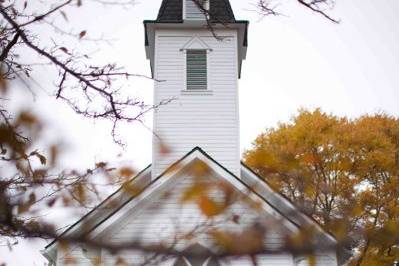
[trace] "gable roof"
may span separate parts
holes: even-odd
[[[142,200],[146,198],[152,198],[152,195],[161,187],[173,179],[174,179],[191,171],[189,168],[199,160],[206,164],[209,168],[211,172],[232,184],[235,188],[244,193],[251,199],[264,204],[263,209],[270,214],[273,214],[281,219],[282,224],[286,225],[290,230],[297,231],[301,225],[297,223],[274,206],[264,197],[243,181],[215,160],[208,154],[200,148],[196,147],[179,160],[166,169],[164,172],[152,181],[139,193],[135,194],[131,199],[118,209],[118,213],[116,212],[101,221],[89,231],[95,235],[102,232],[113,225],[117,221],[124,217],[125,215],[130,213],[140,202]],[[335,241],[332,236],[328,241]]]
[[[77,233],[88,234],[104,223],[126,206],[133,200],[140,197],[146,190],[160,181],[163,176],[173,174],[180,168],[181,168],[197,155],[201,155],[206,159],[208,164],[212,164],[220,171],[232,178],[235,183],[243,185],[247,189],[274,209],[276,212],[298,228],[305,225],[314,225],[320,232],[324,240],[335,244],[335,239],[332,235],[325,231],[311,218],[307,216],[299,210],[286,198],[272,189],[267,183],[244,164],[242,162],[242,177],[240,178],[235,175],[215,160],[212,157],[199,147],[195,147],[178,161],[177,161],[156,178],[151,181],[150,166],[147,167],[129,182],[136,185],[140,184],[140,191],[135,195],[126,196],[121,187],[88,213],[61,233],[60,237],[66,234],[72,234]],[[57,241],[57,238],[45,247],[46,251],[52,249]],[[89,229],[84,232],[79,231],[80,226],[84,223],[85,227]],[[107,208],[108,203],[113,203],[112,208]],[[86,227],[90,224],[90,228]]]
[[[182,22],[183,4],[183,0],[163,0],[160,8],[158,14],[156,21],[160,23],[171,23],[169,22],[177,23]],[[236,22],[229,0],[210,0],[210,5],[209,14],[211,22],[215,22],[232,23]]]

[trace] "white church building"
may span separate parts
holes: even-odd
[[[319,242],[332,247],[337,243],[335,237],[323,230],[314,220],[303,213],[285,197],[273,190],[270,185],[240,161],[238,86],[243,61],[246,56],[248,41],[248,21],[236,20],[229,0],[201,0],[201,8],[191,0],[163,0],[156,20],[144,21],[146,54],[150,64],[154,82],[154,103],[172,99],[169,103],[161,106],[154,111],[153,128],[152,163],[129,182],[129,186],[138,189],[134,195],[122,187],[62,233],[62,236],[85,236],[90,239],[108,244],[139,243],[145,246],[158,245],[169,246],[177,254],[189,254],[190,249],[208,255],[203,257],[156,255],[128,248],[114,255],[107,250],[73,243],[67,248],[56,239],[45,247],[43,254],[48,260],[50,265],[115,265],[123,260],[129,265],[202,266],[233,265],[242,266],[254,265],[251,256],[218,257],[214,256],[220,249],[209,234],[209,230],[227,230],[239,234],[256,225],[263,228],[254,238],[261,236],[265,246],[279,248],[290,234],[295,235],[304,228],[315,228]],[[180,199],[199,182],[214,182],[228,185],[230,195],[246,200],[233,202],[219,215],[206,215],[193,200],[184,202]],[[258,266],[302,266],[310,264],[306,255],[287,252],[258,254],[255,258]],[[344,265],[345,252],[323,249],[315,253],[316,265],[329,266]],[[235,242],[226,245],[236,247],[249,245],[247,237],[232,238]],[[221,196],[216,192],[211,195],[216,199]],[[198,166],[206,169],[202,173]],[[202,224],[208,227],[201,230]]]

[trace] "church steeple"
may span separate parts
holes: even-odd
[[[182,22],[186,17],[183,11],[187,11],[187,6],[195,5],[194,0],[163,0],[157,16],[157,21],[166,23],[175,22]],[[233,11],[230,4],[229,0],[195,0],[203,4],[208,10],[209,16],[209,20],[213,22],[226,23],[232,23],[236,22]]]
[[[146,36],[146,52],[151,64],[152,75],[156,80],[154,87],[154,104],[170,99],[168,104],[161,106],[154,111],[153,166],[153,177],[157,177],[171,164],[195,147],[199,146],[229,170],[239,177],[240,161],[239,128],[238,95],[238,81],[241,71],[241,65],[246,55],[248,22],[236,20],[228,0],[200,0],[196,3],[191,0],[163,0],[156,20],[144,21]],[[203,8],[207,10],[206,15],[198,8],[197,3],[203,4]],[[169,153],[162,152],[165,145],[169,148]],[[208,28],[210,22],[212,26],[212,31]]]

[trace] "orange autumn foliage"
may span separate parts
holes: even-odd
[[[281,123],[275,128],[268,129],[257,137],[252,148],[244,153],[244,161],[259,174],[327,229],[335,234],[337,238],[354,250],[351,265],[392,265],[399,260],[399,119],[385,114],[366,115],[355,119],[334,116],[317,109],[313,111],[302,110],[288,123]]]

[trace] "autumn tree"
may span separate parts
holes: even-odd
[[[385,114],[366,115],[355,119],[334,116],[317,109],[313,111],[301,110],[289,123],[281,123],[275,128],[268,129],[257,137],[253,144],[253,148],[245,152],[244,161],[278,190],[290,199],[327,229],[335,234],[342,242],[352,247],[353,251],[352,265],[391,265],[399,259],[399,185],[399,119]]]

